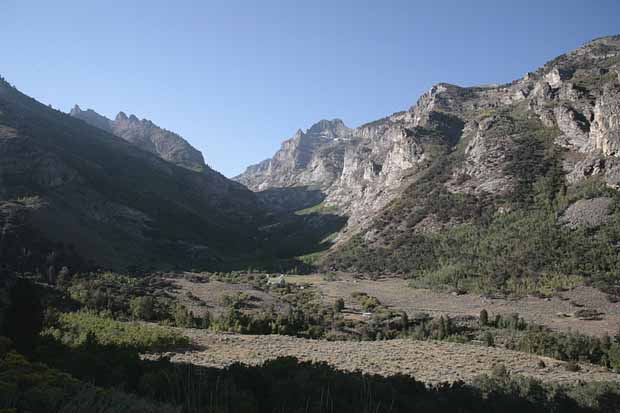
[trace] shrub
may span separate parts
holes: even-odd
[[[11,351],[0,358],[0,411],[8,413],[19,412],[118,412],[122,411],[138,413],[162,413],[167,412],[171,413],[180,412],[180,408],[160,404],[154,401],[145,400],[116,390],[100,388],[77,380],[70,375],[56,369],[48,368],[45,364],[32,362],[19,353]]]
[[[568,361],[565,365],[565,369],[570,372],[577,372],[581,370],[581,367],[575,361],[571,360],[572,361]]]
[[[194,327],[194,318],[192,312],[188,311],[186,307],[179,303],[176,303],[174,307],[173,314],[173,318],[176,326],[183,327]]]
[[[607,356],[609,364],[612,369],[617,372],[620,372],[620,343],[616,342],[616,343],[611,344],[607,353]]]
[[[51,336],[70,346],[78,346],[93,338],[99,343],[105,345],[115,345],[133,348],[146,351],[160,351],[181,346],[189,345],[189,339],[170,328],[159,326],[142,324],[134,322],[121,322],[86,311],[60,314],[57,325],[44,330],[43,334]]]
[[[134,319],[141,320],[146,320],[148,321],[153,320],[155,313],[154,306],[155,308],[154,300],[151,296],[145,296],[141,297],[136,297],[130,300],[130,311]]]
[[[9,306],[6,310],[4,317],[4,323],[0,327],[2,333],[11,339],[16,349],[24,353],[28,354],[33,350],[38,335],[42,328],[44,316],[43,309],[35,288],[29,281],[19,278],[15,284],[9,292]]]
[[[336,300],[334,306],[334,311],[338,313],[340,313],[345,307],[345,303],[343,298],[341,297],[337,299]]]
[[[509,376],[509,373],[505,365],[500,363],[501,364],[495,364],[492,369],[491,373],[493,377],[500,378],[505,378]]]
[[[494,340],[494,338],[491,332],[486,332],[483,337],[483,340],[488,347],[492,347],[495,345]]]
[[[352,292],[351,297],[359,303],[365,311],[369,312],[374,310],[381,306],[380,301],[376,297],[368,295],[367,293],[361,292]]]
[[[485,326],[488,325],[488,320],[489,322],[488,315],[488,311],[487,313],[486,309],[482,309],[479,316],[480,324],[481,326]]]

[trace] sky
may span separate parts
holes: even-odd
[[[571,50],[596,37],[620,33],[620,0],[420,1],[408,0],[218,1],[168,1],[0,0],[2,52],[0,56],[0,74],[24,93],[66,112],[76,103],[112,118],[120,111],[148,119],[165,128],[177,132],[202,151],[208,164],[231,178],[249,166],[273,155],[282,141],[319,120],[341,118],[350,128],[411,107],[422,93],[438,82],[468,85],[508,82],[523,76],[558,55]]]

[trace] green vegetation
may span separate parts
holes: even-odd
[[[408,376],[383,377],[358,373],[339,372],[322,363],[299,362],[289,358],[273,360],[257,367],[234,365],[225,369],[202,368],[190,365],[175,365],[165,361],[153,362],[141,361],[136,357],[131,363],[133,383],[126,383],[123,392],[112,388],[117,386],[97,387],[83,382],[90,381],[103,381],[105,375],[112,376],[125,366],[118,363],[122,360],[101,360],[104,371],[84,370],[82,382],[56,369],[51,369],[42,364],[29,361],[16,352],[0,353],[0,408],[37,413],[62,411],[141,412],[269,412],[276,411],[299,412],[324,412],[327,406],[334,411],[381,411],[401,412],[418,411],[431,412],[459,411],[464,413],[484,411],[521,412],[584,412],[613,411],[620,402],[620,388],[617,384],[605,383],[562,385],[544,384],[534,379],[513,377],[506,371],[492,376],[481,376],[472,386],[460,383],[428,386]],[[78,364],[67,359],[63,368],[78,370]],[[76,353],[77,359],[83,362],[82,353]]]
[[[295,212],[296,215],[309,215],[314,213],[323,214],[330,213],[334,213],[338,212],[337,208],[333,206],[328,205],[324,202],[315,205]]]
[[[553,331],[546,327],[528,324],[517,314],[502,316],[498,314],[491,318],[486,310],[482,310],[479,319],[480,330],[465,330],[464,335],[470,339],[474,337],[478,338],[487,345],[494,345],[498,342],[502,342],[507,349],[545,356],[570,362],[586,361],[595,364],[620,372],[620,336],[612,338],[605,336],[601,338],[588,336],[577,332],[563,332]]]
[[[69,296],[83,307],[98,313],[103,312],[122,320],[165,321],[174,323],[177,303],[168,292],[172,292],[175,288],[171,282],[157,275],[143,276],[132,276],[109,272],[99,273],[78,274],[67,278],[64,284],[60,286]]]
[[[323,260],[323,267],[366,272],[399,273],[410,278],[413,287],[514,295],[532,294],[545,296],[589,282],[613,294],[620,264],[617,246],[620,242],[620,220],[616,213],[614,220],[595,229],[568,229],[557,220],[567,206],[579,199],[605,195],[613,197],[616,210],[620,200],[619,192],[607,188],[594,178],[574,186],[567,186],[561,167],[561,153],[552,144],[558,130],[545,128],[538,122],[524,116],[518,108],[498,116],[491,130],[495,134],[511,136],[514,143],[504,167],[506,173],[514,178],[516,185],[509,195],[498,196],[449,193],[443,184],[451,177],[450,170],[462,157],[462,143],[451,153],[436,160],[416,182],[378,216],[370,230],[376,232],[372,243],[359,234]],[[435,233],[416,232],[415,226],[428,216],[448,227]]]
[[[25,412],[107,412],[164,413],[181,412],[180,408],[151,401],[121,392],[112,388],[104,389],[80,381],[61,371],[49,368],[44,364],[30,361],[22,355],[14,351],[6,349],[0,349],[0,411],[8,413]]]
[[[343,298],[337,298],[334,304],[334,311],[337,313],[339,313],[343,311],[345,307],[345,302]]]
[[[369,312],[374,310],[381,305],[380,301],[374,296],[370,296],[366,293],[362,292],[355,292],[351,294],[351,298],[355,300],[362,306],[363,310]]]
[[[103,345],[111,345],[134,348],[141,351],[162,351],[173,348],[190,345],[188,339],[172,329],[155,325],[149,325],[132,322],[120,322],[108,317],[103,317],[87,311],[59,314],[53,325],[43,331],[43,335],[48,335],[62,343],[73,347],[81,345],[93,340]]]

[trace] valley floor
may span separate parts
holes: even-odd
[[[300,360],[325,362],[338,369],[346,371],[359,371],[386,376],[398,374],[412,375],[418,380],[430,383],[461,381],[469,382],[481,374],[491,374],[496,366],[503,365],[512,374],[534,377],[546,382],[569,383],[599,381],[620,382],[620,375],[600,366],[582,362],[578,371],[567,370],[567,363],[551,358],[507,349],[501,346],[490,348],[475,340],[466,344],[446,341],[418,340],[411,338],[371,341],[338,341],[316,340],[277,335],[244,335],[195,329],[182,329],[183,334],[189,337],[193,345],[191,349],[165,353],[174,362],[185,362],[203,366],[222,367],[238,362],[251,365],[258,365],[268,360],[290,356]],[[593,336],[616,335],[620,324],[620,303],[610,302],[605,294],[594,288],[582,286],[569,291],[564,291],[551,298],[526,297],[520,299],[490,298],[474,294],[458,295],[411,288],[403,278],[387,277],[374,280],[356,277],[351,274],[337,274],[290,275],[285,277],[286,283],[294,284],[317,293],[315,298],[330,306],[341,297],[345,303],[343,316],[362,320],[368,316],[353,297],[360,292],[376,297],[386,308],[407,312],[411,318],[424,312],[434,317],[446,314],[451,318],[477,321],[481,310],[486,309],[491,316],[517,313],[529,323],[543,325],[558,331],[574,331]],[[252,296],[253,300],[246,312],[285,305],[267,290],[262,291],[244,280],[232,283],[213,280],[206,282],[191,281],[191,277],[168,279],[178,287],[175,295],[197,314],[207,310],[218,316],[226,310],[221,301],[228,295],[244,292]],[[589,319],[580,316],[579,312],[590,314]]]
[[[461,380],[467,382],[479,375],[492,372],[494,365],[503,364],[510,373],[538,378],[546,382],[575,383],[579,381],[611,381],[620,382],[620,375],[587,363],[580,363],[581,370],[577,372],[567,372],[564,362],[549,358],[498,348],[479,345],[434,341],[421,341],[406,339],[367,342],[311,340],[287,336],[271,335],[261,336],[213,333],[204,330],[186,329],[182,332],[189,337],[197,347],[191,350],[164,354],[176,362],[186,362],[203,366],[222,367],[238,362],[254,365],[280,357],[290,356],[306,361],[323,361],[341,370],[350,371],[360,370],[364,372],[388,376],[399,374],[412,375],[418,380],[430,383],[449,382]],[[541,359],[546,367],[538,367]]]
[[[561,292],[550,298],[527,297],[519,299],[489,298],[474,294],[457,295],[409,287],[408,281],[401,278],[391,277],[375,280],[339,273],[332,280],[320,274],[286,276],[286,283],[307,285],[318,290],[321,300],[328,305],[333,304],[337,298],[344,298],[347,316],[353,318],[361,318],[362,307],[350,296],[356,292],[362,292],[375,297],[385,306],[392,309],[406,311],[411,318],[418,313],[427,313],[432,316],[447,315],[451,317],[460,317],[465,316],[478,317],[482,309],[486,309],[491,315],[517,313],[528,322],[545,326],[558,331],[575,331],[592,336],[601,336],[606,333],[610,336],[616,336],[620,323],[620,303],[611,303],[603,292],[591,287],[581,286],[569,291]],[[222,313],[223,309],[220,303],[222,296],[239,292],[245,292],[257,297],[256,307],[267,307],[275,304],[272,297],[246,283],[233,284],[216,281],[203,284],[190,282],[183,279],[172,279],[180,289],[179,297],[185,300],[185,304],[198,315],[207,308],[216,314]],[[187,291],[206,302],[207,307],[196,306],[184,297]],[[579,318],[577,313],[586,310],[599,314],[593,319]]]
[[[289,283],[308,283],[319,289],[325,302],[332,302],[339,297],[349,300],[352,292],[363,292],[378,298],[380,302],[389,307],[406,311],[410,317],[420,312],[425,312],[433,316],[447,315],[451,317],[464,316],[478,317],[482,309],[486,309],[490,314],[503,314],[517,313],[527,321],[561,331],[571,330],[593,336],[601,336],[606,333],[611,336],[617,335],[620,324],[620,303],[609,302],[606,295],[595,288],[583,286],[563,292],[552,298],[539,298],[530,296],[520,299],[488,298],[473,294],[456,295],[408,287],[408,281],[401,278],[387,278],[376,280],[358,279],[348,275],[338,275],[334,281],[328,281],[320,275],[286,277]],[[595,320],[580,319],[574,313],[586,309],[599,313]]]

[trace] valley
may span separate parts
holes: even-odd
[[[420,341],[401,339],[368,342],[311,340],[284,336],[261,336],[205,333],[199,330],[183,330],[196,346],[196,350],[181,352],[168,352],[163,354],[174,362],[221,368],[236,363],[251,365],[260,365],[267,361],[283,357],[294,357],[301,361],[325,362],[339,370],[356,371],[384,376],[410,375],[426,383],[435,384],[460,381],[469,382],[483,374],[491,375],[498,366],[504,366],[510,374],[534,378],[548,383],[601,382],[619,382],[620,376],[601,367],[580,362],[580,372],[567,371],[566,363],[552,358],[472,344],[430,341]],[[540,367],[541,360],[546,367]]]
[[[0,412],[84,411],[258,412],[528,411],[577,412],[620,411],[620,35],[593,40],[508,83],[472,86],[436,83],[406,110],[351,128],[340,119],[322,119],[284,141],[274,155],[230,179],[209,166],[204,155],[182,136],[143,118],[119,112],[113,119],[77,105],[67,114],[28,96],[0,78]]]

